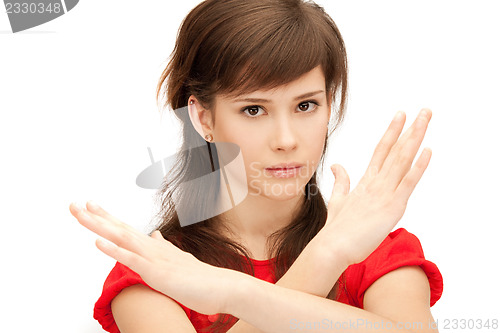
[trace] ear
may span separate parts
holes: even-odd
[[[210,111],[203,108],[199,102],[193,97],[195,96],[190,96],[188,103],[188,110],[190,119],[193,126],[203,139],[207,133],[212,132],[212,121]],[[194,103],[190,102],[194,100]]]

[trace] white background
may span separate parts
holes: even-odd
[[[177,123],[168,115],[162,118],[155,101],[156,83],[173,48],[177,29],[185,16],[199,0],[130,2],[116,1],[82,1],[69,13],[55,20],[23,32],[12,35],[6,13],[0,13],[0,121],[1,168],[0,177],[2,231],[0,245],[2,264],[1,284],[3,309],[0,332],[102,332],[92,315],[93,305],[100,294],[103,281],[115,262],[94,248],[96,236],[79,225],[69,212],[69,202],[94,199],[115,216],[142,230],[147,230],[153,211],[153,190],[138,188],[134,178],[150,163],[147,147],[151,147],[156,159],[168,156],[178,147]],[[498,5],[496,1],[323,1],[318,1],[335,20],[346,42],[350,68],[350,94],[347,117],[343,126],[331,140],[321,188],[327,199],[331,193],[333,178],[328,165],[341,163],[350,174],[352,189],[364,173],[374,148],[395,113],[400,109],[407,113],[407,128],[422,107],[432,108],[433,117],[421,148],[431,147],[433,155],[429,166],[411,198],[405,215],[398,225],[418,236],[427,258],[437,264],[444,278],[444,295],[432,309],[443,333],[445,320],[499,318],[498,263],[499,246],[498,171],[500,65]]]

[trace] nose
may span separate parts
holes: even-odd
[[[296,127],[301,124],[296,124],[290,117],[285,115],[277,118],[272,130],[272,146],[273,150],[278,150],[287,151],[296,149],[297,145],[297,134],[299,129]]]

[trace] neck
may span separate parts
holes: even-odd
[[[248,195],[242,202],[233,208],[221,214],[221,224],[220,232],[224,234],[229,238],[245,246],[251,253],[252,258],[262,260],[268,259],[267,241],[270,235],[292,223],[293,216],[297,213],[304,201],[304,196],[300,195],[287,200],[280,201],[261,196],[252,195]]]
[[[243,245],[253,253],[253,258],[256,259],[257,257],[267,259],[267,241],[270,235],[279,230],[287,226],[291,223],[294,216],[300,209],[304,203],[305,197],[302,192],[297,195],[286,199],[280,200],[266,196],[264,194],[253,192],[251,188],[247,185],[246,174],[231,169],[228,165],[222,172],[220,176],[220,184],[219,195],[215,204],[215,213],[220,216],[220,226],[216,227],[220,233],[226,236],[230,239]],[[225,184],[227,178],[230,184]],[[245,166],[239,166],[239,170]]]

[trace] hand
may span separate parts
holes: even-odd
[[[152,288],[178,301],[189,308],[204,314],[214,314],[226,311],[226,296],[229,296],[238,272],[216,267],[202,262],[189,253],[181,250],[170,242],[164,239],[159,231],[152,232],[151,237],[141,233],[117,219],[98,206],[87,202],[87,209],[81,208],[72,203],[70,207],[71,214],[78,219],[80,224],[97,234],[107,239],[113,243],[98,239],[95,244],[101,251],[125,265],[140,275],[143,280]]]
[[[424,137],[429,122],[433,113],[427,109],[422,109],[412,126],[398,139],[406,121],[404,112],[397,113],[400,117],[395,117],[376,148],[366,172],[355,189],[350,193],[350,182],[347,173],[343,167],[337,164],[332,165],[331,169],[335,177],[335,183],[331,198],[328,205],[328,217],[323,231],[329,234],[329,241],[336,249],[336,253],[341,255],[348,265],[361,262],[376,249],[403,216],[410,196],[428,166],[431,156],[431,151],[428,147],[424,149],[413,167],[412,163]]]

